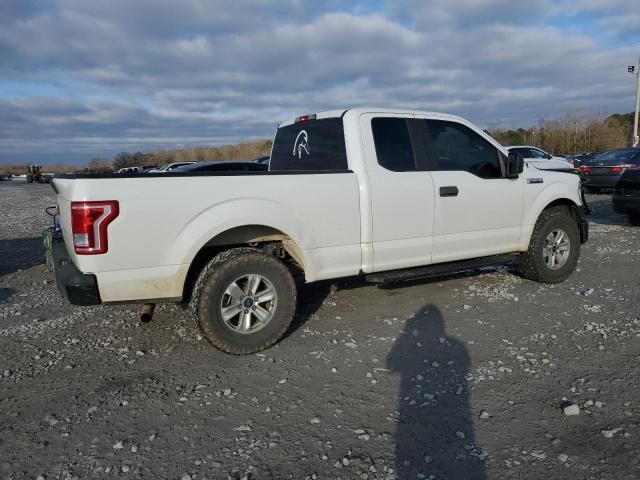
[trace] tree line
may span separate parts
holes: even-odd
[[[260,156],[269,155],[272,144],[271,140],[251,142],[214,147],[206,146],[178,149],[162,149],[149,152],[137,152],[132,154],[127,152],[119,152],[111,161],[102,159],[94,159],[89,162],[88,169],[92,171],[116,171],[122,168],[138,166],[160,166],[171,163],[179,162],[213,160],[249,160]]]
[[[537,127],[510,129],[488,129],[489,134],[503,145],[535,145],[551,153],[558,154],[573,154],[587,152],[598,152],[615,148],[630,147],[633,133],[634,113],[616,114],[605,117],[583,113],[578,110],[573,110],[554,120],[543,116],[539,119]]]

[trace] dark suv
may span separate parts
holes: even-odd
[[[625,170],[620,179],[616,185],[612,199],[612,203],[614,211],[628,216],[630,222],[635,225],[640,225],[640,167],[638,168],[632,168]]]

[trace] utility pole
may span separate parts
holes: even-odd
[[[640,104],[640,58],[637,66],[628,66],[628,73],[634,73],[634,69],[636,74],[637,79],[636,90],[635,114],[634,121],[634,127],[632,143],[632,147],[638,147],[639,142],[638,131],[638,127]]]

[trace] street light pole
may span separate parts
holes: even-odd
[[[640,58],[638,64],[636,75],[637,79],[636,92],[635,112],[634,125],[634,130],[632,144],[633,147],[637,147],[639,142],[638,131],[638,127],[640,104]]]

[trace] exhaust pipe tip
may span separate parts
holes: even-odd
[[[141,322],[146,323],[150,322],[152,319],[155,308],[155,304],[151,303],[147,304],[144,304],[141,310],[140,317]]]

